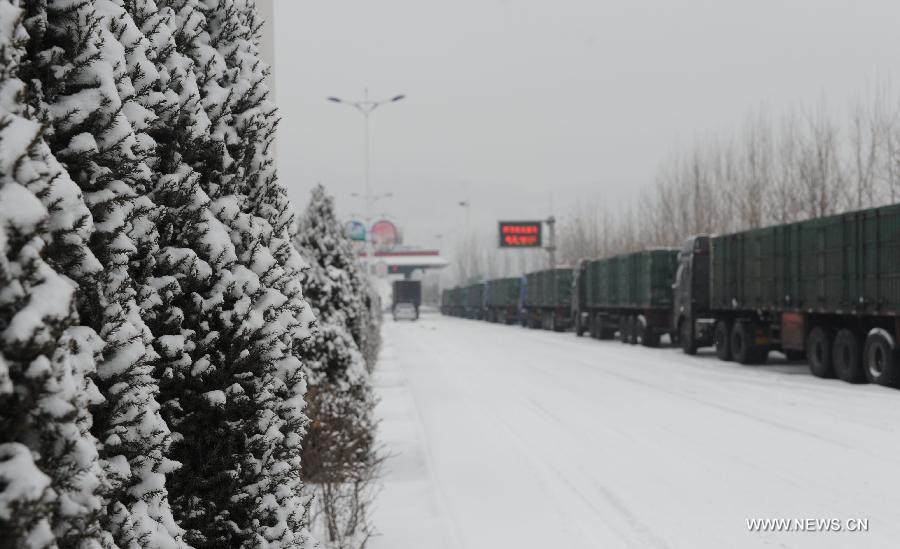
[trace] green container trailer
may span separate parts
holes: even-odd
[[[676,292],[676,307],[684,310],[674,322],[680,323],[685,350],[690,352],[702,345],[715,345],[720,358],[745,362],[763,362],[771,349],[784,351],[789,358],[801,358],[806,354],[813,373],[822,376],[837,376],[848,381],[868,380],[890,385],[900,385],[895,347],[900,331],[897,319],[900,308],[900,205],[893,205],[714,237],[697,236],[688,242],[682,252],[681,263],[685,273]],[[681,289],[693,286],[702,303],[702,285],[693,280],[702,273],[704,263],[708,265],[708,307],[695,310]]]
[[[465,288],[457,287],[443,291],[446,297],[446,311],[444,314],[451,316],[462,317],[465,313]]]
[[[484,319],[485,293],[485,283],[476,283],[466,287],[465,291],[466,295],[465,300],[465,317],[472,319]]]
[[[491,322],[497,322],[508,324],[516,322],[518,315],[519,301],[522,281],[521,276],[490,280],[486,284],[485,319]]]
[[[650,346],[658,344],[660,336],[671,331],[672,285],[677,267],[677,249],[655,249],[595,260],[584,260],[579,266],[576,276],[576,298],[573,303],[576,334],[581,335],[586,332],[599,339],[612,338],[618,330],[623,343],[640,343]]]
[[[422,287],[421,281],[417,280],[406,280],[393,280],[392,287],[392,310],[395,320],[398,318],[396,312],[398,305],[405,304],[414,306],[415,311],[415,319],[419,319],[419,310],[421,305]]]
[[[756,309],[768,311],[793,311],[810,313],[896,316],[900,306],[900,205],[885,207],[711,238],[712,275],[711,306],[716,309]]]
[[[527,326],[562,331],[568,328],[571,323],[571,312],[573,269],[569,267],[550,269],[528,273],[525,278],[525,292],[523,306],[524,313],[521,319],[522,324]]]
[[[461,316],[464,306],[462,288],[456,287],[454,288],[445,289],[442,291],[441,302],[441,313],[448,316]]]
[[[587,290],[587,305],[594,307],[606,307],[615,306],[619,304],[618,289],[619,278],[616,274],[618,270],[618,257],[587,261],[587,272],[584,280]]]
[[[443,289],[441,292],[441,296],[440,311],[442,315],[449,315],[450,305],[452,293],[452,289]]]

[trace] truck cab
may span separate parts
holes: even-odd
[[[587,283],[586,285],[588,263],[588,259],[580,259],[573,271],[572,290],[572,311],[573,325],[576,335],[580,337],[587,331],[590,320],[590,315],[586,309],[587,297]]]
[[[519,324],[524,327],[527,325],[528,312],[525,303],[527,291],[527,276],[522,274],[520,283],[517,309]]]
[[[710,313],[710,239],[708,235],[698,235],[687,238],[678,255],[679,264],[675,278],[673,297],[673,328],[685,353],[694,354],[698,347],[712,345],[714,320]]]

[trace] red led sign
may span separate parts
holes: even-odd
[[[500,247],[519,248],[533,248],[542,246],[542,221],[527,221],[525,222],[499,222],[499,243]]]

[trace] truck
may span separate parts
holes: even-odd
[[[441,289],[441,294],[440,313],[443,315],[448,316],[450,315],[453,293],[453,289]]]
[[[571,323],[572,288],[573,268],[569,267],[560,267],[528,273],[525,277],[522,295],[521,316],[520,321],[523,326],[559,331],[564,331],[570,327]]]
[[[470,319],[480,320],[484,318],[485,293],[485,283],[475,283],[465,287],[465,312],[464,317]]]
[[[673,302],[673,284],[678,263],[678,249],[655,249],[594,260],[582,260],[575,271],[573,297],[573,321],[575,333],[580,336],[587,332],[592,337],[599,339],[612,339],[617,332],[622,343],[658,346],[663,335],[671,333],[671,318]]]
[[[392,313],[396,313],[398,305],[405,304],[412,305],[415,310],[415,316],[417,320],[419,316],[419,308],[421,304],[421,281],[415,280],[395,280],[392,284]]]
[[[485,299],[485,321],[506,324],[514,324],[518,319],[520,294],[522,281],[522,277],[511,277],[507,278],[496,279],[486,282]]]
[[[893,205],[717,236],[700,235],[689,238],[680,252],[674,299],[673,324],[685,353],[694,354],[700,346],[714,346],[719,358],[746,364],[766,362],[770,351],[781,351],[791,360],[807,359],[812,374],[822,377],[838,377],[848,382],[871,382],[894,387],[900,386],[900,365],[896,347],[900,330],[900,205]]]
[[[465,288],[461,287],[454,287],[443,291],[442,298],[442,303],[445,303],[445,314],[449,316],[460,317],[464,317],[465,313]]]

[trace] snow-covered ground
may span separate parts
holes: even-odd
[[[776,363],[756,368],[720,362],[711,356],[687,357],[673,349],[648,349],[560,334],[431,315],[418,322],[395,323],[386,318],[383,354],[376,373],[382,441],[390,453],[374,518],[382,535],[370,542],[373,549],[666,548],[785,547],[834,548],[900,547],[900,391],[813,378],[803,364]],[[747,519],[838,519],[845,531],[760,533],[748,530]],[[868,519],[868,532],[848,532],[846,519]]]

